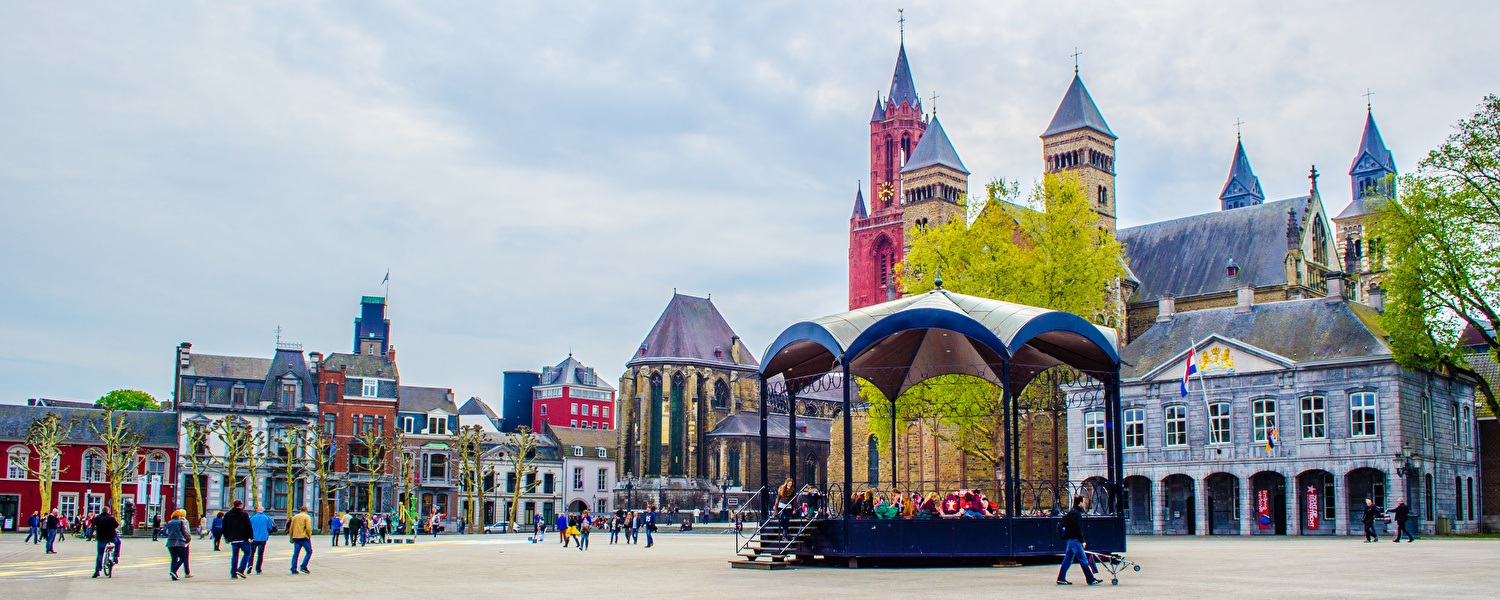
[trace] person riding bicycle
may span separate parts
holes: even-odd
[[[97,547],[95,570],[92,578],[98,578],[102,569],[107,548],[112,544],[113,548],[111,559],[112,563],[118,563],[120,552],[120,539],[118,535],[119,522],[113,517],[111,509],[107,504],[92,521]]]

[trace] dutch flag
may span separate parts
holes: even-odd
[[[1188,387],[1190,378],[1199,372],[1195,357],[1195,342],[1190,347],[1187,356],[1187,361],[1185,370],[1181,380],[1180,391],[1182,397],[1188,396]]]

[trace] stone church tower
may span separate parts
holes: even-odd
[[[1075,76],[1048,127],[1041,136],[1046,173],[1069,172],[1078,178],[1081,185],[1094,201],[1094,208],[1099,216],[1099,224],[1113,234],[1116,230],[1115,156],[1115,143],[1118,138],[1112,133],[1075,69]]]

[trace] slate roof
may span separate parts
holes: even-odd
[[[1396,169],[1393,155],[1384,142],[1371,112],[1367,112],[1367,118],[1364,128],[1360,145],[1350,168],[1349,174],[1363,173],[1373,170],[1385,170],[1395,173]],[[1362,160],[1368,156],[1372,161],[1361,165]]]
[[[586,366],[570,354],[566,359],[554,367],[543,370],[538,386],[561,385],[580,386],[613,390],[614,388],[597,376],[593,369]]]
[[[289,373],[301,381],[303,393],[310,398],[315,397],[315,385],[301,350],[291,350],[278,348],[264,377],[264,385],[260,392],[260,402],[271,402],[273,406],[277,405],[279,388],[276,384],[282,377]]]
[[[1335,301],[1319,298],[1255,304],[1249,312],[1238,313],[1234,306],[1176,313],[1170,322],[1155,324],[1121,351],[1121,378],[1137,378],[1162,365],[1187,349],[1194,342],[1214,334],[1244,343],[1298,362],[1392,355],[1386,343],[1387,335],[1377,322],[1378,314],[1373,308],[1358,303]]]
[[[1153,301],[1164,295],[1180,298],[1233,289],[1247,284],[1263,286],[1287,283],[1283,261],[1286,249],[1288,210],[1293,210],[1299,223],[1305,216],[1311,197],[1302,196],[1226,211],[1218,211],[1118,230],[1117,238],[1123,242],[1130,269],[1141,284],[1130,301]],[[1240,268],[1238,276],[1232,279],[1227,276],[1225,268],[1229,260],[1234,260]]]
[[[906,165],[900,172],[904,174],[935,165],[946,166],[957,170],[966,175],[970,172],[966,169],[936,116],[933,116],[928,127],[910,156]]]
[[[1264,201],[1264,196],[1258,178],[1254,174],[1241,140],[1237,144],[1228,178],[1219,196],[1221,200],[1242,196],[1248,196]],[[1247,206],[1256,202],[1246,202]]]
[[[638,347],[636,355],[628,362],[627,366],[642,362],[668,362],[688,360],[724,365],[754,368],[760,363],[740,340],[740,361],[737,365],[732,359],[731,341],[738,336],[710,300],[675,293],[670,302],[644,340]],[[720,355],[715,357],[715,349],[720,350]]]
[[[904,46],[902,42],[898,55],[890,89],[887,95],[887,101],[898,106],[904,101],[908,102],[911,106],[920,110],[920,98],[916,91]]]
[[[183,372],[183,376],[221,378],[227,379],[260,380],[264,378],[271,368],[272,360],[263,358],[251,357],[225,356],[194,353],[190,355],[188,368]]]
[[[883,120],[885,116],[885,111],[884,104],[881,100],[879,93],[877,91],[877,96],[875,101],[875,105],[871,121],[875,122]]]
[[[334,353],[327,356],[323,361],[322,365],[325,370],[338,370],[342,368],[346,376],[387,378],[392,379],[399,379],[398,367],[384,355]]]
[[[1113,139],[1118,138],[1111,131],[1083,83],[1080,77],[1076,73],[1049,125],[1042,137],[1085,128],[1092,129]]]
[[[596,448],[604,448],[606,452],[606,457],[611,459],[616,456],[615,445],[617,441],[617,431],[611,430],[554,426],[549,423],[547,426],[550,433],[557,441],[558,445],[565,450],[563,454],[565,458],[571,456],[571,452],[565,449],[574,446],[582,446],[585,450],[584,458],[599,458]]]
[[[32,398],[28,400],[28,405],[35,406],[53,407],[76,408],[86,409],[94,407],[94,402],[89,401],[56,399],[44,398]]]
[[[101,444],[100,439],[88,423],[99,421],[106,411],[99,409],[88,409],[0,404],[0,440],[13,441],[24,441],[28,429],[34,420],[54,412],[64,419],[77,419],[77,423],[70,429],[67,441],[76,444]],[[126,423],[133,429],[143,435],[142,445],[156,447],[177,447],[178,415],[174,412],[150,411],[121,411],[125,416]]]
[[[398,412],[409,412],[424,413],[434,410],[441,410],[454,414],[458,414],[458,409],[454,402],[451,389],[447,388],[400,385],[398,389]]]
[[[852,219],[858,219],[867,218],[868,214],[865,202],[862,195],[862,187],[857,190],[852,217]]]
[[[757,413],[741,412],[729,416],[722,420],[706,436],[711,437],[759,437],[759,419]],[[799,428],[798,441],[828,442],[831,440],[831,432],[832,420],[799,415],[797,421]],[[789,439],[788,416],[772,414],[767,417],[767,436],[772,439]],[[801,430],[805,425],[805,431]]]
[[[458,409],[457,414],[462,415],[476,415],[483,416],[489,419],[495,419],[499,418],[498,416],[488,404],[476,397],[471,397]]]

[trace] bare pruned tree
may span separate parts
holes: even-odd
[[[61,446],[77,423],[77,419],[64,419],[55,413],[49,413],[34,419],[27,431],[25,442],[36,456],[37,460],[34,468],[30,459],[25,462],[27,473],[38,480],[42,515],[51,511],[52,487],[55,480],[67,468],[60,464]],[[54,471],[53,462],[58,462],[58,468]]]

